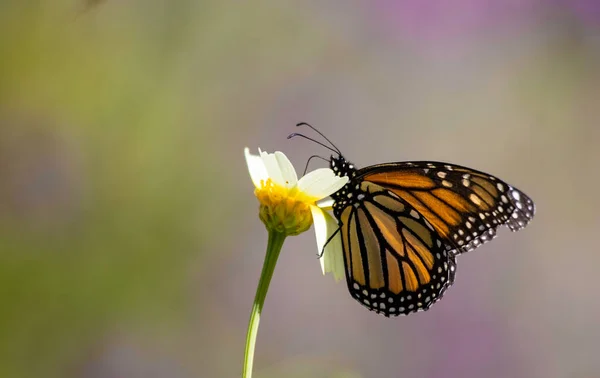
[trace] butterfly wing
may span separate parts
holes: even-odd
[[[357,192],[357,200],[345,207],[341,212],[339,219],[341,231],[347,282],[350,293],[358,301],[369,309],[388,316],[404,315],[413,312],[427,309],[435,302],[441,298],[444,292],[453,283],[455,270],[455,257],[449,252],[429,221],[420,215],[411,204],[391,191],[374,184],[363,182]]]
[[[469,251],[494,238],[498,227],[505,224],[513,231],[517,231],[525,227],[533,218],[535,211],[534,203],[527,195],[503,181],[488,174],[461,166],[436,162],[405,162],[376,165],[359,170],[357,175],[361,180],[378,185],[388,190],[409,204],[431,223],[444,242],[455,254]]]

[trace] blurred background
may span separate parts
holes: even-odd
[[[366,310],[350,297],[345,286],[321,275],[313,232],[287,239],[265,304],[255,358],[255,377],[600,377],[600,301],[596,284],[600,262],[597,237],[600,224],[600,128],[600,3],[593,0],[447,1],[277,1],[233,2],[178,0],[2,1],[0,5],[0,377],[68,378],[239,377],[248,318],[264,256],[267,234],[257,215],[258,206],[243,156],[243,148],[285,151],[300,172],[309,155],[328,152],[307,140],[285,140],[297,122],[306,121],[318,127],[358,166],[401,160],[442,160],[490,172],[528,193],[537,202],[537,217],[526,230],[514,234],[503,228],[494,242],[459,258],[456,283],[429,312],[389,320]]]

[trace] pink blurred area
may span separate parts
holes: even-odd
[[[344,284],[321,275],[313,231],[286,240],[264,309],[255,358],[255,377],[521,377],[558,378],[599,377],[600,305],[594,280],[600,260],[596,236],[600,221],[599,179],[600,17],[596,1],[422,2],[414,1],[254,2],[105,0],[82,3],[72,1],[0,2],[0,304],[0,377],[88,378],[141,377],[240,377],[247,323],[267,241],[243,155],[243,148],[284,151],[300,172],[311,154],[329,155],[321,146],[302,140],[286,140],[297,122],[306,121],[318,127],[359,167],[389,161],[422,160],[448,161],[492,173],[529,194],[539,209],[531,225],[517,234],[502,230],[496,240],[459,258],[455,284],[430,311],[390,320],[368,311],[351,298]]]
[[[390,33],[396,33],[403,38],[413,38],[423,42],[446,41],[476,38],[483,33],[487,35],[517,28],[527,28],[537,23],[546,21],[550,18],[564,16],[592,27],[598,27],[600,23],[600,4],[594,0],[556,1],[551,3],[540,0],[510,1],[494,2],[490,1],[462,0],[451,2],[441,0],[425,2],[413,0],[396,1],[392,0],[378,0],[371,3],[370,8],[377,22]]]

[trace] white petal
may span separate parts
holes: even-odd
[[[285,186],[285,181],[282,174],[280,166],[274,153],[268,153],[259,150],[260,154],[269,177],[275,183],[282,186]]]
[[[259,188],[260,186],[261,180],[268,180],[268,173],[263,162],[263,160],[260,156],[251,154],[247,146],[244,150],[245,157],[250,175],[255,187]]]
[[[323,253],[320,259],[321,267],[324,274],[331,272],[336,282],[342,280],[345,276],[345,271],[341,238],[339,230],[336,235],[331,239],[323,252],[323,247],[329,238],[338,228],[338,224],[332,216],[315,206],[311,206],[311,210],[314,224],[318,250],[319,254]]]
[[[325,199],[320,200],[316,203],[318,207],[325,210],[331,210],[335,201],[330,197],[323,198]]]
[[[348,177],[342,177],[336,176],[332,170],[328,168],[321,168],[307,174],[298,181],[298,189],[308,195],[320,199],[328,196],[342,188],[348,181]]]
[[[291,188],[296,186],[298,180],[296,172],[293,166],[285,154],[281,153],[283,152],[276,151],[275,156],[279,165],[280,170],[282,174],[282,177],[286,185],[286,187]]]

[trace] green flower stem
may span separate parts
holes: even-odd
[[[253,305],[248,328],[245,350],[243,371],[242,378],[251,378],[256,340],[260,317],[271,279],[282,247],[287,234],[269,230],[269,236],[266,254]]]

